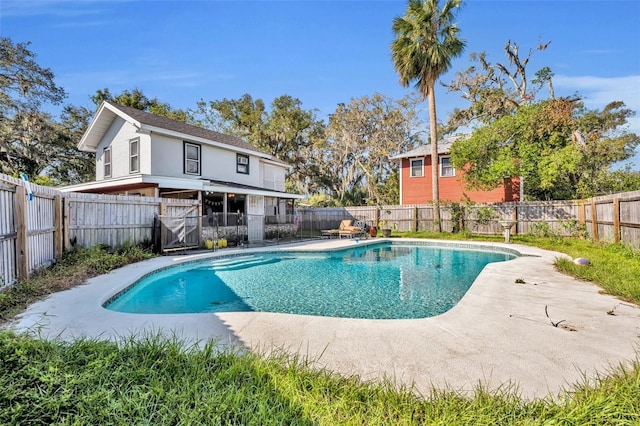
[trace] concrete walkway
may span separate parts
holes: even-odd
[[[357,374],[365,380],[387,378],[401,384],[414,385],[417,391],[427,395],[433,387],[471,392],[479,382],[491,388],[513,384],[525,398],[553,395],[588,376],[607,373],[610,367],[636,359],[640,333],[640,307],[600,293],[600,287],[562,275],[554,270],[553,262],[562,254],[514,244],[478,243],[483,246],[506,247],[519,251],[523,256],[510,261],[488,264],[458,305],[443,315],[424,319],[402,320],[364,320],[253,312],[207,314],[141,315],[113,312],[102,308],[102,304],[116,293],[144,275],[161,267],[210,256],[206,254],[157,258],[125,267],[90,280],[86,285],[55,294],[29,307],[11,326],[17,331],[35,333],[44,338],[71,339],[85,337],[115,340],[151,333],[164,332],[190,342],[218,339],[223,344],[238,344],[265,354],[275,349],[300,354],[313,360],[321,367],[348,375]],[[356,244],[353,240],[325,240],[306,244],[270,247],[265,250],[306,250],[335,249]],[[545,314],[545,306],[553,322],[564,320],[557,328]],[[244,254],[262,249],[235,250]],[[358,244],[372,243],[378,240],[367,240]],[[515,283],[520,277],[526,283]]]

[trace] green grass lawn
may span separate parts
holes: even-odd
[[[426,399],[405,388],[397,388],[388,383],[363,382],[357,377],[342,377],[313,367],[313,363],[284,355],[264,356],[248,353],[215,352],[213,344],[204,348],[188,347],[152,336],[116,344],[91,340],[80,340],[72,343],[43,341],[5,331],[0,333],[0,424],[49,425],[147,424],[152,425],[406,425],[422,424],[461,425],[640,425],[640,361],[627,368],[620,366],[596,381],[579,383],[558,398],[522,400],[513,388],[491,391],[478,387],[471,396],[437,389]],[[558,262],[558,267],[583,279],[598,280],[607,292],[638,304],[639,253],[621,246],[597,245],[581,240],[546,239],[521,236],[516,241],[591,259],[593,265],[579,268],[568,262]],[[151,255],[131,248],[114,256],[101,250],[70,253],[56,267],[0,296],[0,312],[5,320],[26,304],[60,287],[79,284],[90,276]]]

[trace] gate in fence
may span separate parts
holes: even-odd
[[[171,205],[173,212],[158,217],[160,228],[160,248],[162,252],[195,248],[201,246],[201,222],[199,214],[199,206],[188,205],[188,206],[174,204]],[[185,209],[179,214],[175,211],[178,207]]]

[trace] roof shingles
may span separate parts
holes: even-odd
[[[258,149],[249,143],[240,138],[206,129],[193,125],[153,114],[134,108],[108,102],[113,107],[119,110],[141,124],[155,127],[171,131],[228,145],[245,150],[249,150],[278,163],[286,164],[275,157]]]

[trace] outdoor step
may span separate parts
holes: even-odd
[[[234,263],[230,263],[221,265],[212,265],[214,271],[230,271],[244,269],[251,267],[269,264],[278,262],[281,260],[277,258],[259,258],[259,259],[239,261]]]
[[[240,263],[247,261],[256,260],[257,258],[261,258],[254,255],[249,255],[245,256],[240,256],[225,258],[217,260],[213,260],[211,263],[212,266],[225,266]]]

